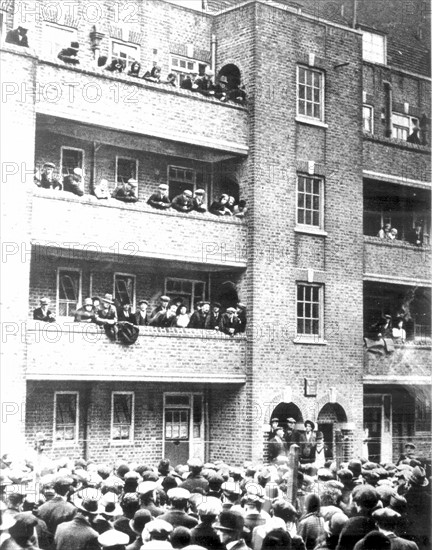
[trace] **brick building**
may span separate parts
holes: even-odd
[[[2,409],[5,434],[19,445],[23,434],[28,445],[40,429],[51,438],[50,453],[113,460],[118,457],[154,461],[163,454],[178,463],[193,455],[236,463],[265,456],[270,417],[295,417],[301,430],[304,419],[312,419],[340,458],[363,453],[366,435],[370,456],[383,461],[397,458],[407,437],[416,442],[419,454],[427,457],[430,444],[430,190],[428,36],[421,2],[413,2],[403,18],[401,2],[391,1],[391,9],[366,11],[361,1],[355,13],[354,2],[199,1],[81,2],[72,3],[13,2],[1,8],[3,264],[2,296],[4,357]],[[73,314],[84,298],[107,293],[135,304],[145,297],[155,306],[161,293],[181,298],[192,308],[197,299],[218,300],[226,307],[240,300],[248,305],[247,333],[230,337],[214,331],[141,327],[137,342],[129,348],[109,340],[97,326],[73,323]],[[107,71],[97,63],[103,57],[141,63],[143,73],[157,60],[164,75],[174,71],[179,79],[208,67],[245,85],[247,105],[225,102],[190,91]],[[168,183],[171,197],[184,189],[205,188],[209,203],[224,192],[248,200],[249,212],[244,219],[152,209],[145,201],[160,183]],[[364,349],[364,337],[384,313],[396,318],[403,311],[408,341],[378,355]],[[84,170],[85,196],[36,188],[32,175],[48,161],[55,163],[60,178],[77,166]],[[101,202],[92,195],[93,186],[105,177],[112,189],[130,176],[138,180],[139,203]],[[33,322],[32,313],[42,295],[50,298],[57,323]],[[5,42],[6,32],[20,25],[28,29],[29,48]],[[56,58],[59,51],[76,40],[79,44],[79,65],[72,66]],[[386,222],[399,230],[397,241],[380,240],[376,234]],[[424,225],[423,247],[409,242],[416,220]],[[417,124],[421,127],[419,144],[407,141]]]

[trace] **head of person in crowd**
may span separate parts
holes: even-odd
[[[370,515],[377,504],[379,500],[379,496],[376,490],[372,486],[368,485],[357,485],[353,490],[351,497],[358,514],[368,516]]]
[[[321,500],[319,495],[314,493],[311,493],[306,497],[305,502],[305,513],[308,514],[318,514],[320,513],[321,505]]]
[[[96,310],[98,310],[99,309],[101,305],[101,301],[99,297],[98,296],[94,296],[93,298],[92,296],[93,305]]]
[[[137,491],[140,496],[140,500],[142,504],[147,504],[155,501],[155,492],[157,488],[157,483],[154,481],[143,481],[137,486]]]
[[[237,312],[236,308],[232,307],[228,307],[226,310],[226,312],[228,315],[228,316],[230,319],[231,320],[236,316]]]
[[[134,61],[131,65],[130,69],[128,74],[131,76],[138,77],[141,69],[141,65],[138,61]]]
[[[146,532],[151,540],[164,541],[168,540],[169,536],[173,530],[173,526],[165,520],[158,519],[154,519],[146,524],[143,533],[143,541],[146,537]]]
[[[272,431],[276,431],[276,430],[279,426],[279,418],[275,417],[272,417],[270,423]]]
[[[178,487],[172,489],[168,491],[167,496],[170,502],[173,509],[187,511],[188,509],[188,503],[191,493],[185,489]]]
[[[31,547],[31,540],[34,536],[37,523],[36,517],[32,514],[23,512],[15,515],[12,521],[15,522],[9,527],[8,531],[11,538],[18,546],[10,546],[10,548],[27,548]]]
[[[185,527],[181,526],[176,526],[173,530],[169,537],[171,544],[174,549],[181,549],[189,545],[191,541],[191,533],[189,529]]]
[[[304,423],[304,425],[306,433],[310,433],[315,429],[315,425],[312,421],[308,420],[307,419]]]
[[[94,306],[92,298],[88,297],[84,300],[83,306],[86,312],[91,312],[94,310]]]
[[[353,459],[349,461],[347,468],[352,472],[353,478],[354,479],[358,479],[361,475],[362,468],[362,464],[360,460],[358,459]]]
[[[321,450],[324,446],[324,436],[322,432],[321,431],[317,431],[316,436],[316,446],[317,450]]]
[[[176,314],[179,315],[186,315],[187,313],[187,309],[186,305],[182,304],[181,304],[177,307]]]
[[[168,189],[169,189],[167,184],[160,184],[158,187],[158,191],[162,198],[168,196]]]
[[[227,205],[231,210],[234,207],[235,203],[235,197],[231,196],[229,196]]]
[[[268,532],[264,538],[262,543],[261,550],[271,550],[275,549],[286,550],[291,550],[292,546],[292,540],[290,534],[282,528],[273,529]]]
[[[222,194],[219,200],[219,203],[222,205],[226,205],[227,207],[229,199],[229,195],[225,194]]]
[[[42,432],[37,432],[35,436],[34,448],[38,453],[42,453],[45,449],[46,447],[47,439],[46,435]],[[42,302],[43,298],[41,301],[41,305],[43,303]]]
[[[424,468],[420,466],[415,466],[412,470],[407,472],[405,476],[408,488],[410,487],[414,487],[418,488],[422,487],[426,487],[429,485],[429,481],[427,478],[426,473]]]
[[[413,458],[415,455],[416,448],[415,444],[411,442],[407,442],[404,447],[405,452],[405,456],[408,458]],[[401,319],[399,323],[403,324],[403,319]],[[398,327],[401,328],[401,326],[402,325],[398,324]]]
[[[125,550],[126,546],[129,542],[129,535],[123,532],[116,529],[110,529],[99,535],[97,540],[99,544],[102,549],[107,548],[111,550]]]
[[[241,499],[242,491],[239,484],[235,482],[230,481],[223,482],[221,487],[223,495],[223,500],[228,503],[235,504],[239,503]]]
[[[212,70],[208,67],[206,67],[204,74],[204,79],[208,81],[212,81],[214,77],[214,71]]]
[[[198,514],[202,523],[213,524],[222,511],[222,504],[219,498],[210,496],[205,498],[201,500],[197,507]]]
[[[200,458],[192,458],[188,460],[187,465],[191,474],[191,476],[197,476],[201,474],[204,465]]]
[[[42,172],[48,180],[52,180],[54,176],[55,166],[55,164],[51,162],[45,162],[43,166],[43,170]]]
[[[398,230],[396,228],[392,228],[390,232],[390,237],[392,240],[396,240],[398,235]]]
[[[146,313],[147,311],[148,305],[149,307],[149,302],[146,300],[140,300],[138,303],[138,308],[142,313]]]
[[[272,505],[273,513],[274,517],[280,518],[284,521],[288,528],[298,520],[299,514],[294,506],[286,500],[282,498],[278,498],[272,501]]]
[[[169,475],[171,468],[169,459],[163,458],[165,459],[161,459],[158,465],[158,472],[161,476],[165,476]]]
[[[209,302],[203,302],[201,308],[202,313],[205,315],[207,315],[208,314],[210,310],[210,306]]]
[[[227,510],[220,513],[218,522],[213,527],[218,533],[221,543],[226,547],[228,544],[242,539],[245,528],[245,521],[243,516],[239,511]]]
[[[384,232],[386,235],[390,235],[391,229],[391,225],[390,223],[386,223],[383,228]]]
[[[398,524],[401,517],[401,514],[392,509],[388,507],[384,507],[376,510],[372,513],[372,517],[375,521],[379,530],[382,531],[393,532],[396,528]]]
[[[296,424],[296,420],[292,417],[289,417],[287,420],[287,426],[286,430],[289,434],[293,432],[295,429]]]
[[[127,518],[132,519],[137,511],[140,509],[140,501],[139,497],[137,493],[126,493],[121,497],[120,501],[120,505],[123,511],[123,513]]]
[[[159,300],[159,305],[162,309],[167,310],[169,305],[171,301],[169,297],[165,295],[162,295]]]

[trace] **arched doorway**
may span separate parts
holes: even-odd
[[[277,405],[273,411],[270,417],[270,421],[274,418],[279,418],[279,424],[285,428],[287,427],[287,419],[291,417],[295,419],[297,423],[303,423],[303,419],[302,414],[298,406],[291,402],[289,403],[282,402]]]
[[[317,422],[317,429],[323,433],[325,444],[332,449],[333,453],[335,452],[336,436],[340,434],[339,424],[347,422],[347,416],[343,407],[337,403],[326,403],[321,409],[318,415]]]
[[[229,89],[234,89],[239,87],[241,83],[241,74],[239,68],[234,64],[227,64],[221,68],[218,74],[218,78],[225,76],[228,81],[228,85]]]

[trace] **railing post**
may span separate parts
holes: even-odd
[[[295,506],[297,497],[298,481],[298,475],[299,453],[299,446],[293,443],[290,447],[288,455],[288,468],[287,491],[287,500]]]

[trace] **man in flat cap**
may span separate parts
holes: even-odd
[[[194,193],[193,200],[193,209],[198,212],[204,213],[207,212],[207,206],[205,196],[205,190],[203,189],[196,189]]]
[[[413,541],[398,537],[395,532],[398,524],[400,522],[401,516],[398,512],[388,507],[384,507],[377,510],[372,513],[372,517],[375,521],[380,532],[381,532],[389,538],[391,543],[391,550],[418,550],[417,544]],[[361,550],[362,544],[362,540],[356,546],[356,550]]]
[[[78,196],[84,196],[84,188],[83,171],[81,167],[77,167],[73,169],[73,173],[68,175],[64,177],[63,182],[63,189],[65,192],[69,192],[74,194]]]
[[[296,425],[296,421],[293,417],[289,417],[286,422],[287,422],[287,426],[285,432],[285,440],[287,444],[287,450],[289,451],[290,446],[293,444],[299,445],[300,441],[300,435],[301,435],[299,431],[295,429]]]
[[[218,498],[206,496],[198,506],[198,512],[200,523],[191,530],[191,544],[201,546],[209,550],[224,550],[222,544],[216,532],[213,528],[216,519],[222,511],[222,503]]]
[[[209,315],[210,310],[210,306],[209,302],[204,301],[200,301],[197,305],[196,310],[192,313],[188,327],[188,328],[201,329],[207,329],[209,324],[207,320]]]
[[[149,302],[146,300],[140,300],[138,303],[138,308],[135,314],[136,324],[139,326],[147,326],[149,323],[149,317],[147,311],[148,305],[149,307]]]
[[[54,322],[57,320],[53,314],[49,309],[50,299],[46,297],[40,298],[40,307],[35,309],[33,312],[33,319],[45,322]]]
[[[147,205],[148,204],[153,207],[158,209],[165,210],[171,207],[171,202],[168,196],[168,185],[164,184],[160,184],[157,191],[152,194],[147,201]]]
[[[167,494],[169,500],[171,504],[171,509],[159,517],[164,520],[172,524],[173,527],[182,526],[191,529],[198,524],[198,520],[187,513],[188,507],[188,501],[191,495],[191,493],[185,489],[178,487],[169,490]]]
[[[47,189],[58,190],[62,190],[62,185],[58,179],[54,176],[54,172],[56,167],[54,163],[48,162],[44,162],[43,169],[40,178],[35,177],[35,181],[36,185],[42,188]]]
[[[214,528],[218,534],[223,545],[230,550],[247,550],[249,548],[243,538],[243,534],[245,531],[245,521],[243,515],[237,511],[227,510],[220,513],[219,520],[214,526]]]
[[[409,464],[410,461],[416,459],[416,453],[415,455],[416,448],[415,444],[409,441],[405,443],[404,448],[404,453],[400,455],[400,456],[396,464],[398,466],[403,463]]]
[[[193,198],[193,194],[191,190],[185,189],[182,194],[176,196],[172,201],[171,205],[176,211],[187,213],[192,211],[194,207]]]
[[[196,488],[201,488],[206,494],[209,487],[209,481],[202,476],[203,462],[198,458],[192,458],[188,460],[187,464],[189,468],[190,474],[188,478],[179,486],[185,489],[192,493],[193,493]]]
[[[170,303],[170,299],[167,295],[162,295],[159,300],[159,303],[157,307],[153,309],[150,315],[149,320],[149,326],[161,326],[161,322],[167,311]]]
[[[139,200],[137,194],[138,183],[136,179],[130,178],[127,182],[121,183],[114,190],[112,194],[112,198],[128,203],[134,203]]]
[[[239,332],[240,324],[237,314],[236,308],[232,307],[228,307],[225,313],[222,314],[220,324],[220,331],[231,336],[233,336]]]
[[[102,511],[99,503],[100,493],[97,489],[87,489],[74,495],[74,503],[77,509],[75,517],[71,520],[60,524],[57,528],[54,539],[56,550],[92,550],[98,548],[97,541],[99,534],[91,525],[94,518]]]

